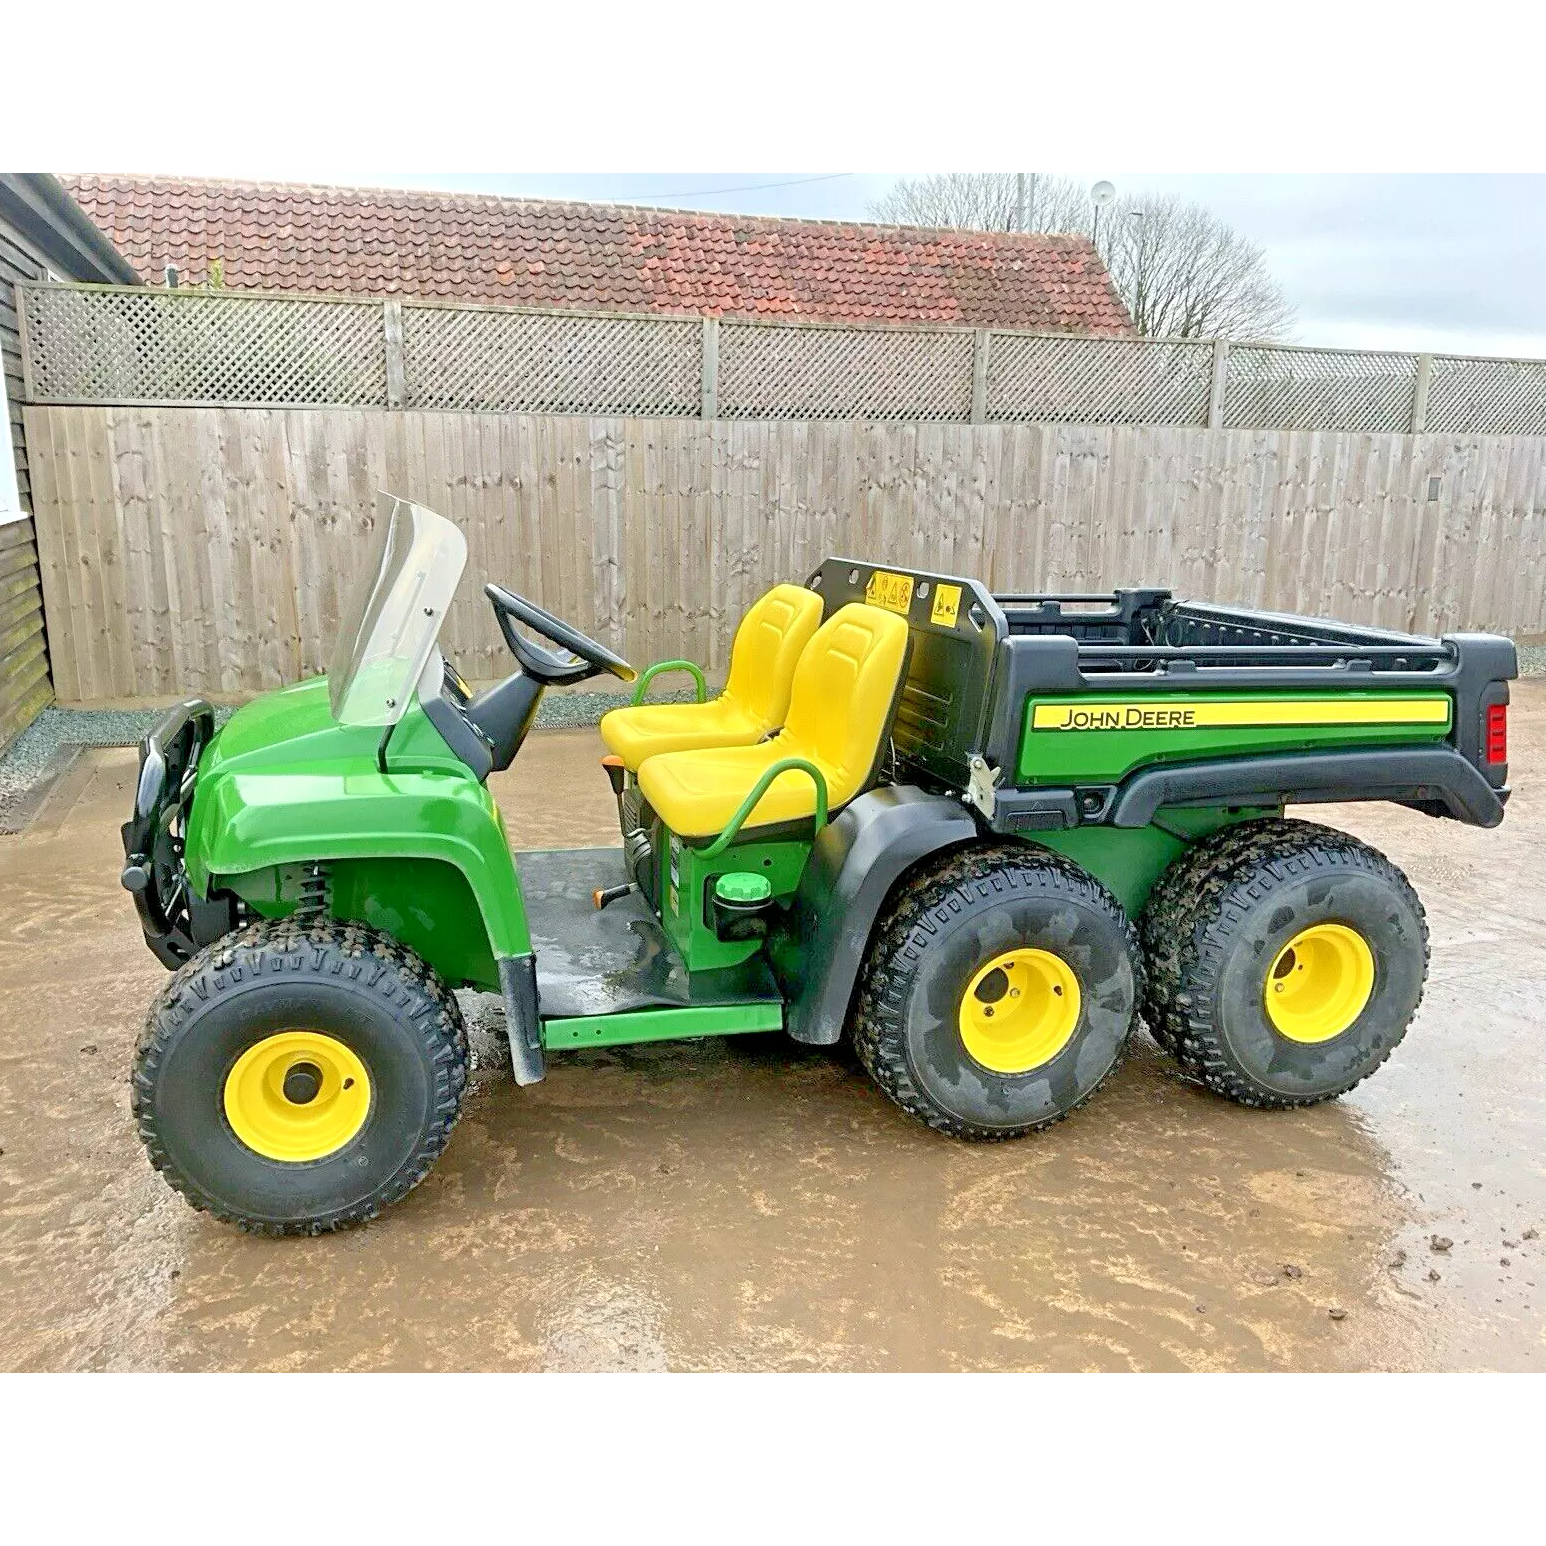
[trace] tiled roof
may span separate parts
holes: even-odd
[[[204,283],[211,258],[220,258],[227,288],[412,296],[479,303],[837,320],[917,321],[1108,333],[1129,332],[1130,322],[1091,243],[1079,236],[984,233],[728,215],[465,194],[113,175],[73,175],[61,180],[147,283],[160,284],[166,263],[175,263],[185,283]]]

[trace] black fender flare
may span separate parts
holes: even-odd
[[[840,1040],[853,992],[875,922],[893,886],[908,869],[931,854],[977,840],[981,833],[973,813],[958,797],[932,794],[913,786],[889,786],[871,791],[852,802],[818,834],[795,897],[796,947],[783,958],[780,974],[786,998],[786,1028],[794,1041],[826,1046]]]
[[[1472,763],[1450,746],[1400,747],[1248,757],[1147,768],[1132,775],[1119,787],[1105,819],[1116,827],[1148,826],[1162,807],[1192,804],[1254,803],[1270,804],[1372,801],[1391,801],[1446,815],[1486,829],[1502,822],[1508,790],[1493,788]]]

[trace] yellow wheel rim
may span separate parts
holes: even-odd
[[[967,1051],[979,1064],[997,1073],[1027,1074],[1054,1059],[1071,1041],[1080,1018],[1081,994],[1077,977],[1069,963],[1050,951],[1024,947],[1002,953],[983,965],[973,976],[959,1006],[959,1030]]]
[[[1295,1042],[1313,1044],[1328,1041],[1343,1033],[1356,1022],[1372,994],[1375,974],[1374,959],[1368,943],[1356,930],[1342,924],[1324,923],[1302,930],[1275,957],[1265,983],[1265,1007],[1270,1022],[1281,1035]]]
[[[238,1139],[250,1149],[269,1159],[298,1163],[319,1160],[343,1148],[363,1127],[370,1108],[371,1088],[365,1064],[347,1045],[332,1037],[315,1031],[293,1030],[271,1035],[247,1050],[232,1068],[224,1084],[223,1099],[225,1114]]]

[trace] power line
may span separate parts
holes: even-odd
[[[825,174],[815,177],[725,188],[663,192],[649,196],[659,198],[685,198],[789,187],[840,179],[854,174]]]

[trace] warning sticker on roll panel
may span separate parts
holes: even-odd
[[[954,627],[958,618],[961,595],[961,586],[940,583],[936,588],[930,618],[932,623],[946,627]]]
[[[876,570],[872,573],[866,588],[865,598],[867,603],[905,616],[909,613],[912,598],[914,581],[911,576]]]

